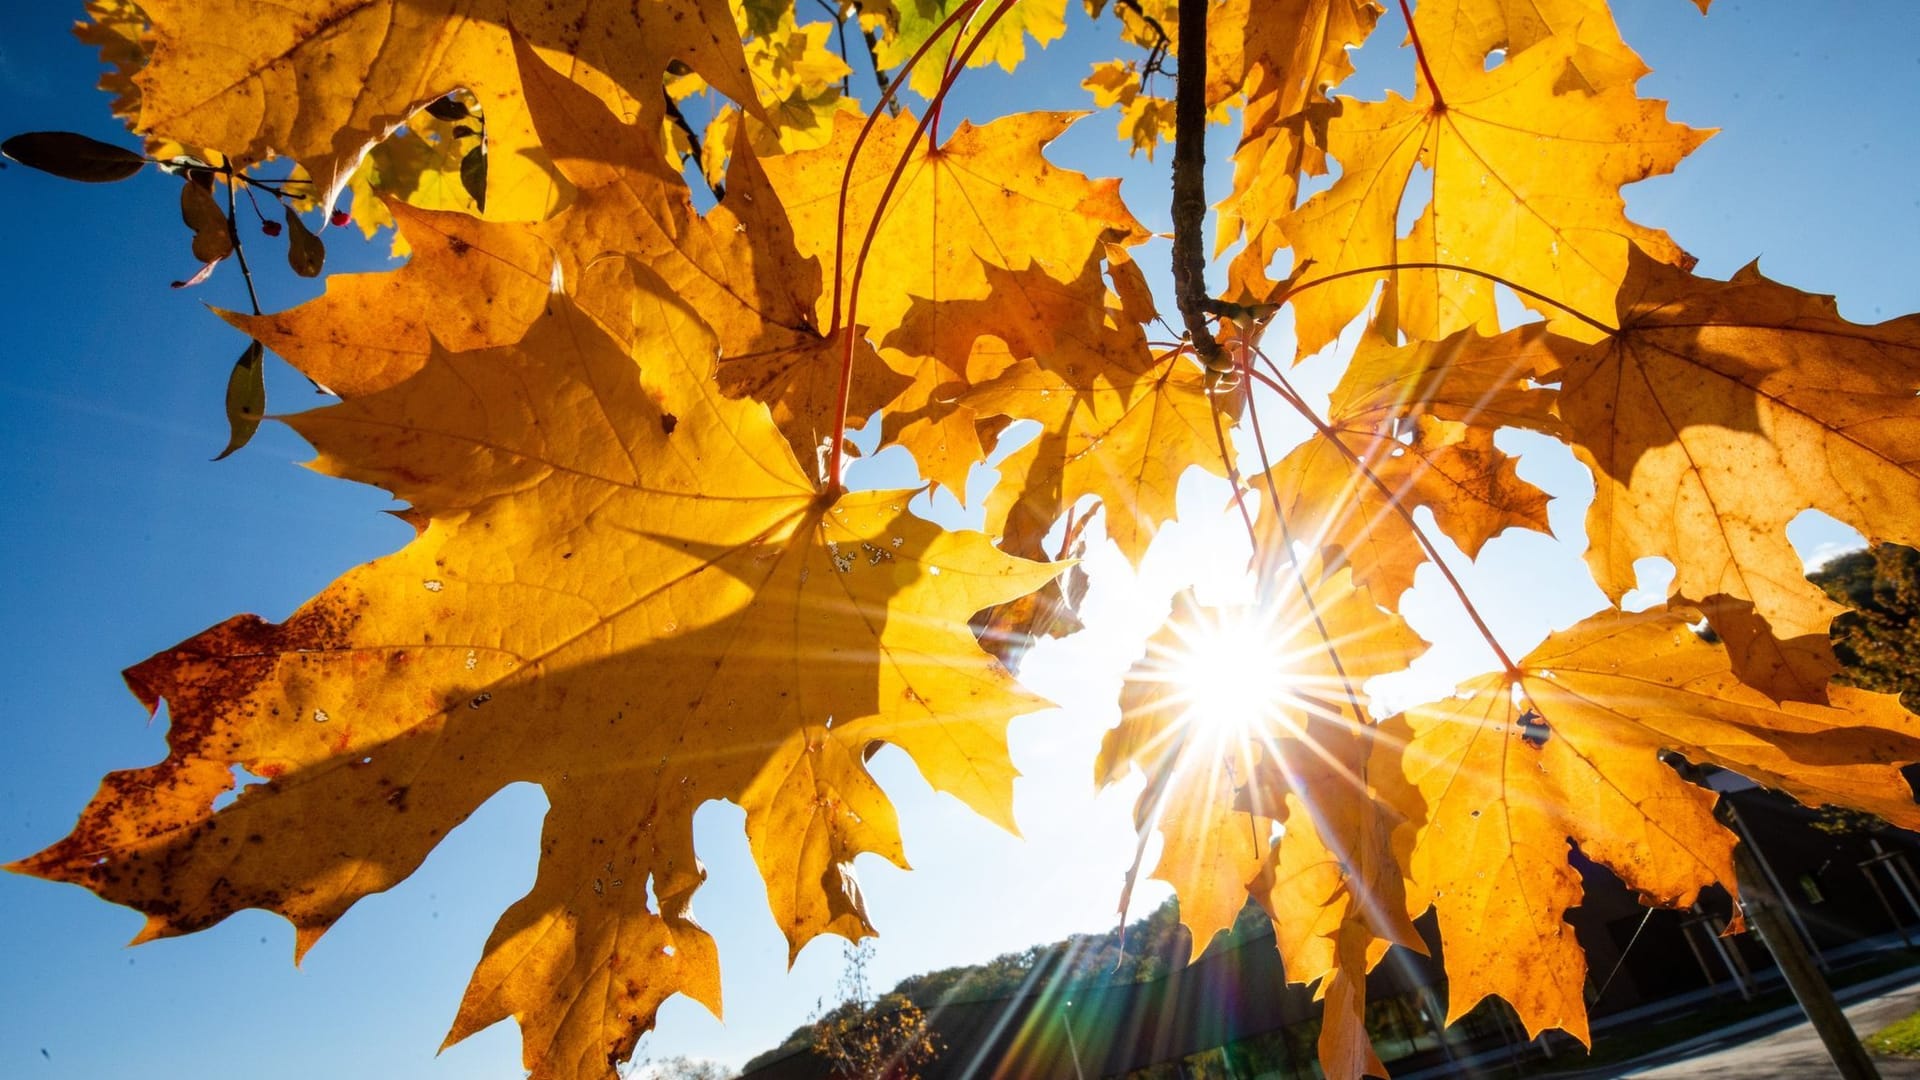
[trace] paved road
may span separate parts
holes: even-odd
[[[1710,1042],[1678,1059],[1663,1056],[1659,1066],[1627,1072],[1625,1076],[1650,1080],[1798,1080],[1839,1076],[1810,1024],[1802,1020],[1792,1026],[1737,1045],[1727,1045],[1727,1041]],[[1920,1008],[1920,979],[1851,1004],[1845,1010],[1848,1019],[1863,1038]],[[1920,1061],[1883,1059],[1878,1059],[1883,1080],[1920,1080]]]

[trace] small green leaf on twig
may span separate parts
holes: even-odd
[[[95,183],[118,181],[134,175],[146,164],[146,159],[138,153],[75,133],[60,130],[18,134],[0,143],[0,153],[22,164],[70,180]]]
[[[451,122],[467,118],[470,114],[468,107],[456,97],[450,95],[436,100],[425,106],[425,112],[438,119]]]
[[[181,213],[183,221],[193,232],[192,251],[195,259],[204,264],[215,263],[233,252],[233,239],[225,212],[207,188],[190,178],[183,185],[181,199]]]
[[[311,278],[322,274],[326,254],[324,245],[320,238],[306,227],[299,215],[289,206],[285,214],[288,239],[288,264],[298,276]]]
[[[487,172],[487,156],[485,143],[472,148],[463,156],[460,168],[460,177],[463,186],[481,212],[485,211]]]
[[[232,368],[225,396],[225,408],[231,431],[230,440],[226,447],[214,460],[222,460],[248,443],[256,431],[264,414],[266,401],[264,378],[264,347],[257,341],[252,341]]]

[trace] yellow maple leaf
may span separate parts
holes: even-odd
[[[1241,138],[1236,149],[1233,188],[1219,204],[1218,254],[1244,233],[1247,243],[1230,268],[1231,291],[1239,300],[1265,299],[1271,287],[1264,273],[1276,250],[1287,245],[1278,223],[1294,208],[1301,176],[1326,173],[1327,126],[1336,111],[1328,94],[1353,71],[1348,51],[1366,40],[1382,11],[1376,0],[1285,0],[1279,3],[1230,0],[1213,11],[1209,23],[1209,101],[1215,103],[1231,92],[1244,92],[1247,100]]]
[[[603,101],[657,124],[665,105],[659,88],[670,63],[684,63],[747,108],[759,109],[725,0],[701,0],[681,5],[590,0],[462,0],[441,12],[418,10],[400,0],[142,0],[153,31],[152,55],[136,79],[142,93],[138,130],[222,150],[243,163],[258,162],[271,153],[292,157],[307,169],[328,204],[367,149],[417,108],[456,89],[468,90],[487,112],[490,147],[489,203],[539,217],[558,196],[523,103],[512,39],[516,33],[569,71]]]
[[[1084,496],[1093,495],[1112,508],[1106,519],[1107,534],[1136,565],[1159,527],[1176,516],[1175,497],[1180,477],[1193,465],[1226,475],[1212,416],[1219,411],[1223,430],[1231,424],[1241,398],[1208,393],[1205,371],[1173,350],[1152,354],[1142,327],[1107,285],[1100,255],[1094,255],[1072,280],[1059,280],[1035,268],[1012,272],[987,265],[990,293],[986,299],[918,303],[885,345],[910,354],[944,358],[954,395],[952,405],[971,423],[988,416],[1039,421],[1041,434],[1000,461],[1001,478],[986,504],[986,528],[1007,550],[1033,556],[1056,521]],[[1113,270],[1116,281],[1125,280],[1132,265],[1123,261]]]
[[[546,150],[573,190],[562,212],[537,228],[559,259],[563,278],[574,292],[589,268],[611,257],[635,260],[657,275],[712,328],[719,342],[719,379],[730,396],[751,396],[770,404],[797,457],[811,467],[817,449],[834,431],[841,361],[849,337],[855,338],[852,427],[895,398],[906,382],[882,364],[858,334],[824,332],[815,310],[822,302],[822,271],[818,257],[797,250],[781,197],[768,185],[752,153],[740,153],[729,173],[728,197],[705,216],[695,213],[682,178],[667,165],[650,122],[624,123],[594,97],[522,46],[519,56],[528,106]],[[609,309],[594,312],[609,327],[624,322],[625,293],[607,293]]]
[[[1427,556],[1406,517],[1418,506],[1430,508],[1441,531],[1471,558],[1496,534],[1515,526],[1548,533],[1547,495],[1517,475],[1515,459],[1493,446],[1493,430],[1504,425],[1560,435],[1563,427],[1552,411],[1553,394],[1532,384],[1557,364],[1542,328],[1529,326],[1489,339],[1467,329],[1440,342],[1395,347],[1371,332],[1363,338],[1332,396],[1325,428],[1298,445],[1268,473],[1251,481],[1253,490],[1263,496],[1259,521],[1263,547],[1285,561],[1290,537],[1318,548],[1331,565],[1343,562],[1390,608],[1395,608]]]
[[[1639,99],[1630,86],[1616,85],[1590,95],[1554,90],[1574,46],[1558,37],[1530,48],[1490,71],[1463,74],[1457,85],[1442,86],[1443,105],[1423,80],[1413,101],[1392,94],[1383,103],[1346,102],[1337,123],[1329,124],[1329,152],[1343,165],[1342,177],[1281,221],[1297,261],[1314,260],[1314,276],[1404,262],[1444,262],[1490,271],[1589,315],[1606,311],[1626,273],[1629,252],[1636,244],[1668,263],[1687,259],[1664,233],[1627,220],[1620,186],[1668,171],[1709,135],[1666,121],[1663,103]],[[1389,279],[1400,331],[1428,341],[1469,326],[1496,330],[1493,283],[1479,276],[1448,271],[1407,270],[1390,275],[1360,275],[1305,292],[1295,299],[1299,351],[1303,356],[1324,346],[1363,308],[1381,277]],[[1400,237],[1395,224],[1415,166],[1431,171],[1433,195],[1407,237]],[[1546,307],[1558,330],[1591,337],[1592,330]]]
[[[1064,34],[1066,0],[1015,0],[997,23],[981,31],[994,5],[983,3],[960,26],[937,34],[942,23],[963,5],[964,0],[902,0],[880,4],[862,1],[870,23],[885,30],[874,51],[876,66],[887,71],[902,65],[924,46],[929,47],[910,77],[909,86],[923,97],[932,99],[943,79],[949,54],[955,55],[977,39],[981,43],[966,66],[977,67],[995,64],[1010,72],[1026,57],[1026,37],[1044,47]]]
[[[521,227],[482,222],[462,214],[430,212],[395,203],[389,207],[399,235],[413,252],[406,266],[392,272],[330,275],[324,296],[288,311],[252,316],[227,313],[228,320],[331,391],[350,397],[385,389],[416,373],[437,346],[450,351],[468,351],[516,343],[545,311],[551,291],[553,249]],[[486,303],[450,303],[448,292],[451,282],[486,298]]]
[[[834,139],[823,148],[765,159],[764,169],[787,212],[799,253],[840,269],[841,287],[822,294],[821,321],[842,324],[858,283],[856,320],[886,343],[916,302],[986,299],[992,288],[988,268],[1041,270],[1059,280],[1073,277],[1109,243],[1138,243],[1147,233],[1119,200],[1117,180],[1097,180],[1049,164],[1041,151],[1077,118],[1070,114],[1024,112],[978,127],[964,122],[936,149],[913,137],[917,122],[910,116],[876,118],[857,159],[848,164],[862,125],[851,117],[837,117]],[[964,361],[882,348],[882,359],[914,381],[889,410],[883,436],[913,452],[924,476],[961,495],[970,465],[985,456],[975,414],[951,401],[967,383]],[[898,161],[905,166],[883,208],[881,201]],[[861,249],[871,223],[874,239],[862,263]],[[843,178],[847,209],[840,209]],[[1009,258],[1015,245],[1024,258]]]
[[[517,345],[460,354],[437,350],[403,382],[288,421],[320,450],[316,468],[392,490],[422,531],[404,550],[350,572],[280,625],[241,615],[128,671],[129,682],[148,704],[169,703],[171,756],[160,764],[111,776],[70,837],[13,868],[80,883],[149,914],[143,939],[197,930],[247,906],[279,911],[295,924],[303,952],[356,901],[401,881],[451,828],[506,783],[539,782],[551,804],[537,883],[500,921],[449,1036],[455,1040],[513,1014],[534,1077],[607,1077],[673,992],[719,1007],[713,944],[686,912],[702,874],[692,848],[692,812],[710,798],[740,801],[778,920],[796,949],[816,933],[869,933],[847,862],[862,850],[902,861],[890,813],[861,762],[878,741],[906,749],[932,784],[1009,827],[1013,772],[1004,744],[1007,719],[1038,706],[974,642],[965,622],[971,612],[1040,587],[1055,571],[996,553],[979,534],[951,533],[902,512],[908,492],[868,492],[826,501],[800,471],[761,405],[722,399],[710,384],[712,337],[653,279],[631,308],[633,356],[562,296]],[[266,779],[215,811],[237,764]]]
[[[1513,1004],[1530,1034],[1557,1026],[1586,1042],[1585,958],[1563,914],[1581,901],[1580,875],[1568,864],[1569,842],[1612,870],[1649,903],[1685,907],[1708,883],[1732,884],[1731,834],[1713,818],[1714,794],[1685,782],[1660,756],[1669,750],[1696,764],[1722,765],[1813,805],[1836,801],[1877,812],[1895,824],[1920,822],[1898,764],[1920,758],[1920,723],[1890,696],[1836,688],[1832,707],[1776,702],[1738,682],[1724,650],[1703,641],[1688,625],[1695,612],[1654,610],[1639,614],[1605,611],[1546,641],[1520,662],[1517,679],[1492,674],[1467,684],[1464,696],[1417,708],[1387,724],[1375,766],[1376,778],[1399,770],[1425,807],[1408,867],[1420,907],[1430,900],[1437,909],[1450,985],[1449,1023],[1491,993]]]
[[[1122,687],[1122,721],[1104,737],[1095,779],[1109,785],[1138,767],[1149,779],[1134,812],[1138,829],[1161,831],[1166,841],[1153,875],[1173,885],[1198,953],[1254,893],[1274,915],[1290,978],[1308,982],[1332,972],[1338,924],[1357,919],[1376,938],[1414,945],[1403,904],[1378,904],[1400,881],[1392,863],[1358,856],[1362,846],[1376,855],[1391,819],[1357,812],[1370,790],[1365,766],[1372,728],[1361,684],[1373,676],[1401,670],[1425,649],[1425,643],[1342,570],[1323,576],[1312,566],[1302,570],[1314,596],[1311,606],[1283,580],[1270,607],[1256,610],[1204,609],[1183,594]],[[1274,823],[1285,821],[1276,879],[1269,846]],[[1355,850],[1346,868],[1325,864],[1328,848]],[[1296,823],[1307,838],[1294,853],[1286,850]],[[1303,803],[1308,813],[1296,822],[1290,809]]]
[[[1366,976],[1384,957],[1388,947],[1395,944],[1425,955],[1427,946],[1410,919],[1400,860],[1393,847],[1393,830],[1404,820],[1401,810],[1389,804],[1370,780],[1368,761],[1378,733],[1374,727],[1335,729],[1323,724],[1311,730],[1317,756],[1306,778],[1296,775],[1286,794],[1286,830],[1251,891],[1270,915],[1283,966],[1291,982],[1319,983],[1317,994],[1325,1002],[1317,1052],[1328,1077],[1385,1075],[1366,1027]]]
[[[1436,79],[1444,86],[1455,85],[1462,76],[1484,70],[1488,56],[1499,49],[1509,58],[1543,41],[1556,40],[1573,44],[1565,69],[1555,88],[1592,94],[1614,85],[1629,85],[1649,71],[1640,59],[1621,39],[1606,0],[1425,0],[1416,11],[1415,23]]]

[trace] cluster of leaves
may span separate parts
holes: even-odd
[[[1671,169],[1707,135],[1668,121],[1600,0],[1406,2],[1418,90],[1369,103],[1332,96],[1383,11],[1375,0],[1130,0],[1115,10],[1143,79],[1180,57],[1188,70],[1173,100],[1177,171],[1193,182],[1193,123],[1239,121],[1233,188],[1218,205],[1226,292],[1183,287],[1184,334],[1154,335],[1158,309],[1131,251],[1149,237],[1111,182],[1061,168],[1042,152],[1076,117],[1036,112],[943,127],[939,105],[957,77],[1063,33],[1065,0],[848,1],[817,22],[780,0],[472,0],[444,19],[407,0],[99,0],[87,31],[117,67],[107,82],[148,147],[113,168],[163,162],[180,174],[201,262],[243,261],[236,192],[331,210],[350,188],[364,224],[380,197],[412,259],[395,272],[332,277],[324,296],[287,312],[228,315],[251,338],[235,421],[258,422],[257,369],[269,349],[342,400],[285,421],[318,448],[318,469],[392,491],[419,532],[405,549],[346,574],[279,625],[239,615],[127,671],[141,700],[170,710],[168,759],[110,775],[70,836],[12,868],[81,885],[148,914],[143,939],[188,932],[254,906],[285,915],[303,953],[356,901],[404,879],[445,834],[506,783],[538,782],[550,800],[537,882],[490,938],[448,1039],[515,1017],[535,1077],[608,1076],[675,992],[719,1009],[718,950],[689,910],[703,879],[691,818],[708,799],[737,802],[788,944],[873,932],[850,863],[865,852],[905,865],[893,808],[864,765],[877,743],[903,748],[933,785],[1011,827],[1008,720],[1042,705],[999,664],[1035,632],[1069,630],[1081,583],[1060,577],[1092,520],[1136,562],[1174,512],[1177,482],[1194,467],[1231,479],[1254,547],[1266,654],[1245,676],[1290,671],[1267,715],[1230,733],[1192,725],[1181,675],[1197,630],[1228,618],[1183,604],[1136,671],[1096,771],[1103,783],[1145,772],[1139,819],[1196,942],[1231,924],[1250,895],[1270,913],[1287,972],[1325,997],[1321,1058],[1330,1077],[1381,1071],[1365,1037],[1365,973],[1432,907],[1447,947],[1451,1018],[1497,993],[1528,1026],[1585,1036],[1585,961],[1563,916],[1582,896],[1570,843],[1657,904],[1683,905],[1731,872],[1731,835],[1667,759],[1727,767],[1812,804],[1842,804],[1920,826],[1900,765],[1920,759],[1920,723],[1891,697],[1839,684],[1827,629],[1841,607],[1807,581],[1783,527],[1812,507],[1880,541],[1920,544],[1920,318],[1863,326],[1752,269],[1711,281],[1663,232],[1626,219],[1621,186]],[[1664,556],[1677,571],[1667,605],[1599,613],[1516,659],[1490,633],[1415,511],[1470,558],[1503,529],[1546,529],[1545,501],[1492,436],[1509,427],[1565,441],[1595,478],[1587,563],[1615,604],[1636,584],[1635,559]],[[1424,650],[1396,610],[1423,565],[1443,576],[1501,664],[1447,699],[1381,718],[1363,688]],[[1003,458],[982,534],[947,530],[906,510],[912,491],[846,491],[847,431],[878,419],[878,443],[909,452],[927,483],[955,491],[1017,419],[1042,430]],[[1324,416],[1300,397],[1262,339],[1283,306],[1306,356],[1361,318],[1368,327]],[[1091,82],[1127,113],[1122,136],[1148,149],[1165,134],[1167,110],[1102,67]],[[928,108],[851,99],[852,41]],[[1259,409],[1297,411],[1315,434],[1270,459]],[[1404,235],[1395,226],[1417,169],[1432,194]],[[1502,330],[1501,284],[1543,320]],[[71,159],[40,140],[7,151],[57,170]],[[1242,476],[1234,446],[1250,434],[1262,467]],[[302,171],[276,182],[254,171],[278,156]],[[227,802],[235,765],[265,779]],[[717,103],[700,131],[681,105]]]

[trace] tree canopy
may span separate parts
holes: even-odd
[[[226,313],[249,338],[226,394],[232,454],[261,424],[268,351],[340,400],[282,419],[317,449],[316,469],[393,493],[417,535],[401,550],[344,574],[282,623],[240,614],[126,670],[134,694],[169,717],[167,760],[111,773],[69,836],[11,869],[79,884],[147,915],[142,940],[199,930],[248,907],[285,915],[303,953],[355,903],[402,880],[494,791],[530,780],[550,799],[535,887],[501,917],[457,1012],[449,1043],[512,1016],[535,1077],[608,1077],[675,993],[720,1009],[718,947],[689,911],[704,880],[691,819],[710,800],[736,803],[791,955],[818,935],[874,932],[851,862],[863,852],[906,866],[895,809],[866,766],[880,744],[905,750],[932,786],[1012,828],[1008,721],[1044,705],[1009,670],[1033,636],[1072,631],[1090,523],[1136,563],[1177,510],[1177,482],[1192,468],[1227,478],[1252,546],[1255,603],[1229,612],[1182,597],[1131,675],[1094,779],[1146,778],[1137,823],[1195,941],[1209,941],[1253,899],[1268,912],[1286,969],[1325,998],[1321,1059],[1330,1077],[1381,1071],[1365,1035],[1365,973],[1432,908],[1447,946],[1450,1020],[1498,994],[1528,1027],[1586,1036],[1584,959],[1563,914],[1582,899],[1571,846],[1656,904],[1682,906],[1731,873],[1732,836],[1666,756],[1731,769],[1800,798],[1920,825],[1902,767],[1920,759],[1920,722],[1891,695],[1844,681],[1829,631],[1845,604],[1881,612],[1877,593],[1811,584],[1785,527],[1815,509],[1883,544],[1920,545],[1920,315],[1865,325],[1751,267],[1716,281],[1663,231],[1628,219],[1621,187],[1671,170],[1705,139],[1637,90],[1644,67],[1597,0],[1403,2],[1416,91],[1368,103],[1335,93],[1385,9],[1373,0],[1124,0],[1105,12],[1134,51],[1086,80],[1139,152],[1172,140],[1174,293],[1155,296],[1140,260],[1151,237],[1112,181],[1047,157],[1074,115],[1016,112],[977,124],[940,117],[955,80],[1062,35],[1066,0],[850,1],[821,13],[773,1],[94,0],[82,33],[116,69],[106,82],[140,149],[46,131],[7,139],[9,157],[79,181],[112,182],[153,166],[175,177],[199,273],[263,274],[264,233],[302,277],[324,274],[325,226],[392,227],[404,267],[328,278],[325,296],[287,311]],[[1564,442],[1594,479],[1587,563],[1611,606],[1517,657],[1498,640],[1440,546],[1474,557],[1503,530],[1546,530],[1546,494],[1519,475],[1502,429]],[[1439,574],[1500,665],[1436,702],[1389,710],[1366,690],[1427,650],[1399,608],[1421,571]],[[924,483],[964,495],[969,470],[1009,438],[982,532],[945,527],[908,509],[914,490],[849,491],[850,429],[911,454]],[[1357,326],[1358,342],[1324,411],[1296,389],[1289,369]],[[1231,191],[1204,190],[1206,126],[1238,125]],[[1647,557],[1675,568],[1664,603],[1622,608]],[[1297,446],[1269,445],[1260,413],[1298,415],[1313,432]],[[1215,197],[1224,287],[1209,287],[1203,212]],[[892,80],[870,108],[847,92],[855,62]]]

